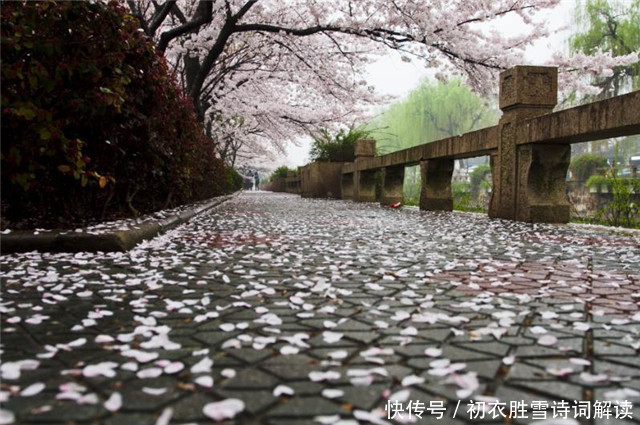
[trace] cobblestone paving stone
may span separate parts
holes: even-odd
[[[635,233],[576,226],[533,225],[495,220],[477,214],[398,211],[371,204],[304,199],[291,195],[249,192],[127,253],[69,254],[30,253],[2,256],[2,375],[0,424],[202,424],[218,421],[241,424],[475,423],[620,424],[640,422],[640,235]],[[426,407],[421,419],[402,413],[390,421],[384,409],[390,399],[397,406]],[[591,416],[574,419],[578,400],[591,402]],[[565,406],[567,421],[546,422],[534,419],[561,414]],[[504,417],[489,414],[497,399],[504,404]],[[428,407],[445,407],[442,421]],[[485,402],[484,419],[476,408]]]

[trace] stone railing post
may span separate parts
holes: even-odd
[[[346,200],[353,200],[354,196],[354,173],[348,173],[346,174],[342,174],[341,179],[341,199]]]
[[[435,211],[451,211],[453,208],[453,203],[451,187],[451,182],[454,166],[454,159],[450,158],[443,158],[439,159],[433,159],[425,160],[420,162],[421,181],[420,206],[420,210]]]
[[[357,140],[355,147],[355,166],[356,168],[353,174],[354,178],[353,193],[353,200],[357,202],[375,202],[376,198],[375,189],[375,170],[358,170],[358,164],[361,160],[374,157],[376,153],[376,140],[364,139],[362,140]]]
[[[399,166],[395,167],[386,167],[382,169],[382,183],[381,204],[388,205],[404,201],[403,200],[403,188],[405,168],[404,166]]]
[[[500,88],[499,105],[503,113],[498,125],[499,140],[497,154],[492,156],[493,189],[489,212],[490,217],[531,222],[567,222],[569,217],[569,204],[567,199],[565,178],[570,158],[570,145],[562,144],[543,144],[517,145],[519,127],[524,120],[546,114],[551,113],[557,102],[557,68],[549,67],[517,66],[500,74]]]

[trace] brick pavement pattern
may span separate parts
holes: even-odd
[[[572,225],[539,225],[493,220],[479,214],[423,212],[383,208],[375,204],[303,199],[292,195],[250,191],[127,253],[69,254],[28,253],[2,256],[2,375],[0,424],[202,424],[216,422],[244,424],[473,423],[544,423],[539,419],[565,415],[568,419],[547,423],[614,424],[640,423],[640,250],[640,234]],[[575,420],[579,401],[591,403],[592,411]],[[424,403],[422,419],[405,411],[410,404],[417,415]],[[388,419],[387,405],[394,406],[395,419]],[[468,406],[493,406],[482,412]],[[437,409],[438,405],[446,409],[439,421]]]

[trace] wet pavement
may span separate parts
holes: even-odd
[[[640,233],[576,225],[535,225],[488,219],[484,214],[420,212],[414,209],[393,210],[374,204],[302,199],[294,195],[246,191],[230,201],[127,253],[19,254],[2,256],[2,347],[0,424],[204,424],[208,423],[267,424],[465,423],[610,424],[640,423]]]

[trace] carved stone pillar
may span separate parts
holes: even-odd
[[[490,156],[490,163],[492,180],[491,197],[490,199],[488,215],[493,218],[497,217],[498,203],[498,199],[499,197],[495,194],[500,192],[500,172],[499,174],[500,166],[500,161],[499,156],[497,152],[493,152]]]
[[[358,168],[359,163],[367,159],[374,157],[376,153],[376,141],[369,139],[356,140],[355,151],[355,160],[356,170],[354,173],[354,177],[353,200],[356,202],[375,202],[376,198],[375,189],[375,176],[376,170],[359,170]]]
[[[454,159],[445,158],[443,159],[433,159],[420,162],[421,180],[420,209],[434,211],[451,211],[453,208],[453,202],[451,188],[451,182],[454,166]]]
[[[565,176],[568,165],[565,155],[570,148],[559,144],[519,146],[517,142],[519,127],[524,120],[552,112],[553,108],[557,102],[557,68],[543,67],[517,66],[500,74],[500,107],[504,113],[498,124],[499,139],[497,155],[492,157],[492,168],[494,183],[489,213],[489,217],[540,222],[566,222],[568,218],[568,202],[564,194]],[[547,215],[542,211],[548,209]]]
[[[346,174],[342,174],[341,183],[341,198],[344,200],[353,200],[354,194],[354,173],[350,173]]]
[[[353,200],[356,202],[376,202],[376,197],[375,188],[376,184],[375,179],[376,170],[364,170],[362,171],[355,171],[354,190]]]
[[[405,166],[400,166],[398,167],[385,167],[382,171],[382,187],[381,204],[388,205],[403,201],[403,190]]]
[[[562,144],[553,144],[541,145],[521,145],[518,150],[518,184],[516,210],[516,220],[537,223],[568,223],[570,212],[570,206],[566,192],[566,176],[570,161],[571,146]]]

